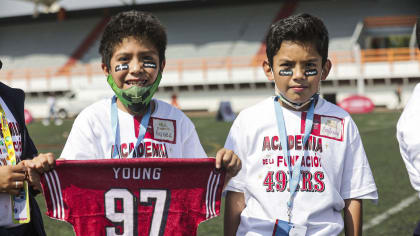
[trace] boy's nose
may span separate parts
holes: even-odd
[[[135,60],[131,62],[130,65],[130,72],[132,73],[136,73],[140,72],[141,68],[141,63],[138,61]]]
[[[304,79],[305,77],[304,72],[304,68],[298,67],[296,67],[293,72],[293,79]]]

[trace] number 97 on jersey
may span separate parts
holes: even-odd
[[[143,231],[142,235],[157,236],[163,236],[164,234],[169,206],[170,200],[170,191],[162,189],[139,189],[139,200],[129,189],[119,188],[113,188],[104,193],[105,205],[105,217],[114,225],[112,226],[105,227],[106,236],[136,236]],[[138,225],[138,213],[143,214],[150,215],[145,223],[141,225]],[[149,234],[143,234],[148,230]]]

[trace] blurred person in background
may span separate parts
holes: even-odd
[[[416,86],[409,101],[403,111],[397,123],[397,137],[399,144],[401,156],[406,166],[409,175],[410,181],[414,189],[419,192],[419,198],[420,196],[420,83],[416,85]],[[418,18],[416,28],[416,34],[418,46],[420,50],[420,18]],[[419,222],[413,233],[414,236],[420,236],[420,222]]]
[[[54,165],[55,161],[52,153],[42,154],[38,154],[37,150],[29,135],[25,125],[24,114],[24,92],[19,89],[12,88],[0,82],[0,124],[1,128],[0,137],[0,236],[41,236],[45,235],[44,226],[39,208],[34,198],[39,192],[40,188],[39,177],[40,174],[51,169]],[[0,60],[0,69],[3,66]]]
[[[49,113],[49,118],[48,116],[49,120],[50,120],[54,121],[55,119],[55,105],[56,101],[55,97],[53,93],[50,93],[48,97],[47,96],[47,101]]]
[[[58,126],[62,125],[63,121],[58,116],[58,112],[56,108],[56,97],[54,93],[52,92],[50,92],[46,100],[47,105],[48,109],[48,117],[44,118],[42,122],[44,126],[48,126],[51,122],[52,123]]]

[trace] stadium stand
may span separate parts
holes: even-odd
[[[64,65],[75,50],[90,31],[101,18],[94,17],[92,18],[74,19],[58,22],[57,21],[41,22],[34,21],[29,23],[20,24],[0,25],[1,32],[5,32],[0,39],[1,56],[7,58],[7,69],[14,69],[36,68],[51,67],[58,67]]]
[[[64,66],[61,67],[57,73],[58,75],[63,74],[70,70],[85,54],[89,49],[95,41],[97,41],[109,20],[111,18],[107,17],[104,17],[91,31],[86,37],[72,54]]]
[[[264,52],[263,40],[269,24],[281,17],[296,13],[307,12],[318,16],[324,20],[330,32],[330,56],[334,66],[327,81],[323,82],[321,94],[330,97],[332,101],[338,101],[352,94],[364,94],[372,99],[377,106],[395,107],[394,90],[396,86],[402,86],[403,102],[407,99],[414,83],[419,82],[420,66],[420,55],[412,43],[413,19],[420,10],[420,5],[414,0],[393,1],[389,0],[362,1],[307,0],[293,1],[285,0],[280,2],[270,1],[262,3],[258,1],[249,1],[233,4],[225,3],[196,5],[189,7],[179,7],[153,8],[152,12],[158,16],[167,28],[168,34],[167,63],[158,96],[169,102],[173,94],[178,94],[179,105],[186,110],[216,110],[221,99],[231,101],[233,109],[237,111],[250,104],[250,99],[245,99],[243,95],[252,92],[254,102],[272,93],[273,85],[267,81],[260,67]],[[48,20],[34,20],[21,23],[15,19],[11,25],[0,21],[0,31],[9,33],[0,36],[0,55],[5,65],[0,78],[11,85],[25,89],[29,93],[38,93],[48,91],[55,91],[62,94],[75,90],[98,89],[107,89],[103,82],[103,75],[100,69],[99,43],[98,38],[107,18],[103,10],[98,9],[90,14],[79,14],[73,18],[70,11],[64,21]],[[393,41],[403,43],[393,45]],[[136,9],[144,9],[140,5]]]
[[[168,46],[166,55],[168,59],[186,59],[197,58],[220,57],[251,56],[255,54],[259,47],[263,36],[273,17],[281,6],[281,4],[267,3],[260,4],[227,6],[213,6],[205,8],[191,9],[180,9],[154,12],[166,27],[168,35]],[[88,62],[95,61],[99,61],[99,56],[97,50],[100,42],[96,42],[94,47],[92,47],[82,60]]]

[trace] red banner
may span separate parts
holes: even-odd
[[[375,106],[374,105],[372,101],[367,97],[362,96],[358,95],[354,95],[349,97],[348,97],[338,103],[338,107],[339,106],[345,110],[350,113],[367,113],[372,112]]]

